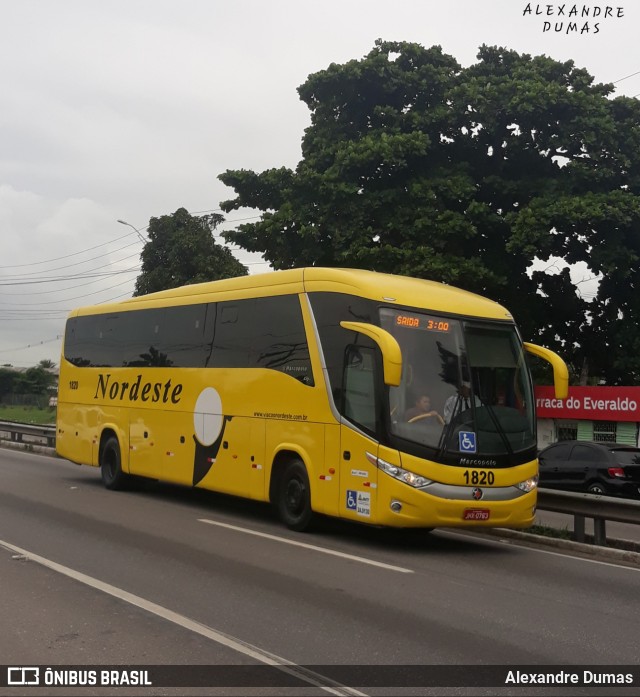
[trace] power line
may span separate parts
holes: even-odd
[[[633,73],[613,82],[612,84],[617,84],[617,83],[639,74],[640,74],[640,71],[637,71]]]
[[[35,344],[29,344],[20,347],[7,349],[0,349],[0,353],[6,353],[14,351],[20,351],[46,344],[61,340],[62,335],[58,335],[52,339],[44,340],[40,341]]]
[[[66,255],[36,262],[32,262],[24,264],[15,264],[0,266],[0,270],[5,269],[11,269],[32,267],[51,263],[74,257],[109,245],[136,234],[135,232],[129,232],[110,241],[109,241]],[[261,216],[254,216],[245,218],[223,221],[223,224],[241,222],[258,218]],[[194,215],[220,211],[223,209],[213,209],[206,211],[199,211],[193,214]],[[134,230],[145,230],[149,227],[148,225],[140,228],[136,228],[131,225]],[[138,244],[139,240],[131,245]],[[214,237],[222,237],[219,235],[214,235]]]
[[[71,310],[66,309],[50,310],[26,310],[0,310],[0,320],[5,324],[16,322],[33,322],[36,320],[61,320],[66,318]]]
[[[16,302],[8,303],[3,303],[0,299],[0,306],[5,305],[23,307],[51,305],[78,300],[107,291],[126,284],[131,283],[132,279],[128,279],[121,282],[90,293],[85,293],[80,296],[75,296],[71,298],[66,298],[59,300],[44,302],[40,301],[25,303]],[[89,285],[93,283],[93,280],[88,283],[83,285]]]
[[[98,305],[105,304],[113,302],[122,298],[128,298],[132,297],[132,292],[128,292],[130,293],[124,293],[109,299],[100,301],[96,304]]]
[[[12,294],[2,291],[2,297],[19,297],[41,295],[51,295],[52,292],[63,292],[67,290],[71,290],[93,284],[94,280],[89,280],[88,282],[60,288],[54,291],[49,290],[43,291],[31,292],[24,290],[17,294]],[[131,267],[131,272],[139,272],[142,267]],[[120,271],[112,273],[115,275],[121,273]]]
[[[196,211],[190,214],[193,215],[199,215],[207,213],[222,212],[224,211],[220,208],[216,209],[212,209],[203,211]]]
[[[134,233],[128,233],[111,241],[110,241],[67,255],[43,261],[24,264],[14,264],[7,266],[0,266],[0,269],[11,268],[22,268],[32,266],[40,265],[62,260],[76,256],[113,243],[130,236]]]
[[[11,275],[7,275],[0,277],[0,280],[15,278],[23,279],[29,276],[36,276],[43,273],[49,273],[53,271],[62,270],[100,259],[138,244],[137,241],[118,248],[108,253],[99,255],[95,257],[92,257],[83,261],[63,266],[47,269],[42,271]]]
[[[107,277],[111,275],[127,272],[141,268],[138,266],[117,271],[92,273],[103,267],[97,267],[78,274],[68,276],[43,278],[41,279],[32,279],[24,278],[12,281],[6,283],[0,280],[0,286],[27,285],[60,282],[77,279],[96,278]],[[116,261],[111,265],[126,261],[137,255],[131,255]]]

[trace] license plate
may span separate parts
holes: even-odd
[[[463,515],[463,520],[488,520],[490,517],[490,510],[486,509],[465,509]]]

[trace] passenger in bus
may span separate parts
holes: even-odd
[[[453,418],[459,414],[471,408],[472,401],[477,408],[482,405],[478,395],[471,395],[471,387],[469,382],[462,382],[457,392],[449,397],[446,401],[444,407],[444,423],[450,423]]]
[[[434,418],[439,424],[444,424],[444,419],[437,411],[431,408],[431,401],[428,395],[424,394],[420,394],[416,399],[413,407],[409,408],[404,415],[404,421],[411,423],[425,419]]]

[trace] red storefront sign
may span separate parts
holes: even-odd
[[[568,397],[563,400],[556,399],[553,386],[535,386],[536,409],[538,418],[571,419],[613,421],[640,422],[640,387],[614,387],[610,386],[594,387],[570,386]]]

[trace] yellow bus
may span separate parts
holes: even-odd
[[[316,513],[391,527],[485,526],[522,527],[531,525],[535,513],[538,465],[533,389],[525,351],[551,362],[558,396],[567,395],[568,377],[565,362],[547,349],[522,342],[511,314],[496,302],[440,283],[361,270],[304,268],[186,286],[114,303],[77,309],[68,317],[61,359],[56,442],[59,455],[79,464],[98,466],[107,489],[121,489],[137,477],[150,478],[273,503],[281,520],[293,530],[305,530]]]

